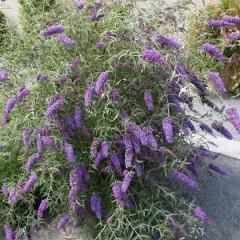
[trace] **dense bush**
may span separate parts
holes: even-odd
[[[205,143],[196,148],[191,141],[191,134],[196,131],[191,119],[198,123],[204,131],[213,131],[196,118],[192,119],[185,113],[186,108],[196,113],[192,104],[193,98],[199,96],[202,102],[210,107],[210,112],[222,113],[207,97],[206,87],[200,76],[178,61],[184,61],[181,50],[181,45],[174,39],[159,35],[154,23],[158,24],[158,16],[154,15],[155,20],[149,25],[149,16],[142,17],[140,27],[138,13],[126,7],[96,3],[88,6],[79,5],[72,4],[67,6],[72,11],[61,9],[61,13],[56,20],[56,10],[48,12],[48,21],[42,21],[35,25],[31,33],[21,40],[12,38],[4,56],[7,63],[1,73],[1,92],[2,100],[0,104],[2,110],[0,182],[2,188],[0,209],[2,213],[0,227],[5,228],[7,239],[12,239],[12,228],[18,235],[41,223],[43,216],[56,216],[60,219],[58,229],[81,222],[90,217],[97,224],[93,232],[95,239],[174,239],[177,233],[192,239],[196,228],[196,218],[212,223],[200,208],[194,204],[190,195],[182,194],[180,184],[173,183],[172,179],[196,189],[197,164],[207,163],[207,158],[216,158],[214,154],[208,151]],[[214,129],[231,138],[226,129],[218,123]],[[223,175],[227,172],[213,165],[208,166],[213,170]],[[56,26],[50,26],[53,20]]]
[[[238,0],[223,0],[216,4],[211,4],[202,9],[196,13],[192,15],[191,21],[188,38],[188,46],[192,59],[194,67],[205,74],[208,69],[221,73],[227,69],[232,69],[236,71],[233,74],[233,80],[229,89],[236,92],[239,92],[240,81],[239,78],[240,73],[239,71],[240,43],[239,37],[233,39],[232,37],[235,32],[239,35],[239,23],[231,27],[231,23],[224,25],[223,20],[229,18],[228,16],[234,17],[240,15],[240,11],[239,7],[240,1]],[[215,58],[208,58],[202,50],[201,48],[204,43],[209,43],[213,45],[218,48],[222,52],[225,59],[224,61],[219,61]],[[217,22],[213,20],[221,20]]]

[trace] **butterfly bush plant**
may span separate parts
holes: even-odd
[[[1,72],[1,146],[0,183],[3,189],[0,194],[1,230],[6,239],[13,239],[25,232],[30,233],[39,226],[45,217],[54,215],[58,220],[57,229],[64,229],[68,226],[76,226],[88,219],[93,220],[92,231],[95,239],[173,239],[177,236],[194,238],[197,220],[215,224],[193,200],[194,190],[198,189],[197,177],[199,165],[208,164],[208,158],[216,159],[216,155],[208,150],[205,143],[195,146],[189,140],[196,131],[195,127],[198,123],[202,130],[213,134],[213,129],[232,139],[231,135],[222,124],[216,123],[211,127],[190,116],[186,112],[196,113],[192,103],[196,96],[213,111],[222,116],[222,111],[209,100],[205,84],[200,75],[189,68],[185,63],[181,43],[170,36],[162,36],[157,28],[146,26],[143,16],[139,25],[138,13],[120,5],[96,2],[92,3],[72,2],[67,5],[67,10],[62,6],[49,12],[48,18],[36,24],[32,33],[19,40],[11,36],[5,51],[6,62]],[[240,132],[240,122],[237,111],[233,108],[229,108],[225,120],[231,122]],[[225,176],[228,171],[210,163],[209,170]],[[188,186],[190,190],[186,193],[182,192],[183,186]],[[213,78],[218,82],[218,77],[213,74]],[[184,87],[192,91],[182,91]]]
[[[230,90],[238,94],[240,83],[239,79],[240,73],[239,69],[240,63],[240,12],[239,8],[240,0],[223,0],[219,2],[220,3],[208,5],[204,8],[200,10],[191,17],[191,22],[188,37],[188,46],[194,68],[202,72],[206,79],[211,82],[213,80],[211,76],[207,76],[210,68],[214,72],[223,76],[226,75],[226,70],[231,72],[232,78],[230,85]],[[206,55],[206,50],[210,55]]]

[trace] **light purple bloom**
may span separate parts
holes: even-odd
[[[227,171],[224,169],[217,166],[213,164],[209,164],[209,168],[212,170],[213,170],[218,173],[222,175],[228,175],[228,171]]]
[[[185,70],[179,61],[177,61],[175,66],[175,70],[177,74],[181,75],[186,81],[189,81],[189,78]]]
[[[98,81],[97,79],[95,90],[98,95],[100,95],[101,94],[103,89],[106,82],[109,78],[109,74],[106,72],[102,72],[98,78]]]
[[[181,46],[180,42],[179,44],[178,42],[175,38],[171,37],[168,37],[160,35],[158,36],[157,37],[156,42],[157,42],[163,45],[166,45],[173,48],[179,49]]]
[[[74,164],[75,162],[76,164],[76,160],[75,153],[72,146],[70,145],[66,145],[64,148],[64,150],[66,154],[69,161]]]
[[[120,103],[121,99],[121,97],[119,93],[115,88],[112,92],[112,96],[115,101],[119,103]]]
[[[118,62],[116,65],[117,68],[133,68],[134,67],[134,63],[130,62]]]
[[[26,88],[24,88],[19,92],[17,100],[17,104],[21,104],[24,98],[30,95],[30,90]]]
[[[6,240],[14,240],[15,239],[13,230],[12,229],[10,226],[11,225],[6,224],[5,227],[5,232]]]
[[[128,168],[132,166],[133,154],[133,149],[131,139],[129,135],[127,134],[126,133],[123,137],[123,142],[125,146],[125,164],[126,168]]]
[[[176,180],[177,181],[184,183],[192,187],[196,188],[197,186],[197,184],[195,180],[189,177],[182,173],[175,170],[170,173],[170,177]]]
[[[76,107],[74,117],[76,125],[77,128],[81,128],[82,124],[83,109],[81,108]]]
[[[214,158],[215,158],[215,154],[208,150],[209,149],[201,148],[197,148],[196,150],[196,154],[201,157]]]
[[[148,110],[153,110],[153,101],[151,93],[147,92],[145,92],[144,95],[144,99],[146,104],[148,108]]]
[[[172,143],[174,142],[174,138],[172,124],[173,122],[171,118],[167,117],[168,118],[164,118],[162,122],[162,127],[166,140],[168,143]]]
[[[47,117],[51,117],[56,114],[56,112],[62,109],[63,109],[64,105],[64,103],[62,99],[60,99],[58,100],[48,107],[47,112],[45,112],[45,116]]]
[[[57,228],[59,230],[63,228],[70,220],[70,216],[68,214],[64,216],[63,216],[58,223]]]
[[[95,92],[95,85],[88,85],[88,87],[85,93],[85,105],[89,107],[90,106],[92,105],[92,99]]]
[[[25,192],[29,192],[32,187],[33,187],[36,182],[37,182],[38,178],[36,175],[32,175],[25,184],[23,188],[24,193]]]
[[[93,159],[95,159],[97,156],[97,148],[100,142],[100,140],[96,138],[92,141],[92,142],[90,150],[90,154]]]
[[[79,2],[81,1],[77,2],[76,3],[76,8],[80,10],[84,8],[84,6],[83,2]]]
[[[49,136],[43,136],[42,139],[42,144],[54,152],[58,151],[57,150],[53,141],[51,140]]]
[[[3,183],[1,190],[2,188],[2,191],[5,197],[6,196],[7,197],[9,195],[8,186],[4,184]]]
[[[131,182],[134,177],[135,173],[132,171],[125,171],[125,174],[122,185],[122,192],[125,193],[126,193],[129,187]]]
[[[239,134],[240,132],[240,116],[238,112],[237,108],[233,107],[231,107],[227,109],[226,112],[228,121],[231,123],[238,132]]]
[[[230,16],[226,15],[225,17],[224,15],[224,20],[231,23],[236,24],[240,24],[240,17],[238,16]]]
[[[8,200],[8,204],[9,203],[12,208],[21,197],[21,193],[15,190],[17,189],[13,188],[12,188],[9,194]]]
[[[61,86],[63,86],[65,83],[67,79],[67,76],[65,74],[61,76],[59,81]]]
[[[184,125],[188,127],[192,132],[196,132],[195,126],[193,124],[189,119],[187,116],[184,118]]]
[[[1,73],[0,82],[5,82],[7,80],[8,76],[8,72],[5,70],[1,70]]]
[[[215,103],[212,102],[208,99],[204,98],[203,101],[203,103],[207,105],[207,106],[211,108],[215,111],[219,113],[222,111],[217,107]]]
[[[142,56],[144,60],[147,60],[155,63],[161,66],[167,66],[168,64],[156,50],[145,50],[142,52]]]
[[[76,124],[72,117],[69,115],[65,115],[64,118],[64,120],[69,127],[74,130],[76,130],[77,126],[76,128]]]
[[[61,25],[57,25],[55,26],[51,26],[46,29],[42,31],[41,30],[41,35],[47,37],[45,36],[50,36],[56,34],[65,32],[64,31],[64,27],[60,26]]]
[[[235,24],[227,22],[228,21],[220,20],[212,20],[208,21],[208,26],[211,27],[217,27],[215,28],[220,27],[234,27]]]
[[[227,39],[232,40],[236,40],[240,39],[240,32],[234,32],[232,33],[231,33],[225,37],[227,37]]]
[[[208,218],[201,208],[198,206],[196,206],[194,210],[194,215],[200,219],[201,220],[209,223],[210,224],[215,225],[215,224],[212,220]]]
[[[138,138],[133,134],[132,133],[130,138],[131,138],[132,145],[135,152],[136,153],[140,153],[140,142]]]
[[[147,145],[151,146],[152,148],[157,149],[159,146],[152,132],[152,131],[151,127],[145,127],[143,128],[143,132],[144,132],[147,143]]]
[[[11,99],[8,99],[4,112],[7,116],[8,115],[10,114],[12,110],[15,105],[16,101],[14,98],[9,98]]]
[[[218,61],[224,61],[225,59],[223,55],[219,49],[213,45],[208,43],[204,43],[206,44],[203,44],[202,48],[203,50],[211,55],[216,57]]]
[[[102,217],[101,200],[101,198],[99,196],[95,195],[94,194],[91,198],[91,209],[96,215],[98,219],[101,219]]]
[[[96,160],[95,158],[94,166],[97,167],[99,166],[104,158],[102,151],[100,151],[97,155]]]
[[[103,48],[105,44],[104,43],[103,41],[98,41],[96,44],[97,47],[99,48]]]
[[[211,134],[213,134],[213,130],[206,124],[202,123],[198,126],[203,130],[201,131],[205,131]]]
[[[139,125],[138,125],[134,122],[129,122],[128,121],[127,126],[130,132],[132,132],[136,137],[136,138],[140,140],[141,144],[146,145],[148,144],[148,140],[146,139],[146,135],[144,131],[141,129]]]
[[[64,35],[60,35],[62,36],[58,36],[56,39],[57,41],[63,43],[65,45],[73,47],[75,46],[75,42],[70,38]]]
[[[103,157],[107,157],[108,155],[108,149],[109,145],[108,140],[107,142],[106,140],[102,142],[101,145],[101,150]]]
[[[41,219],[43,216],[44,211],[47,209],[48,204],[48,200],[42,200],[38,209],[38,219]]]
[[[28,160],[26,166],[26,170],[28,173],[31,172],[32,167],[37,161],[38,159],[39,161],[40,157],[38,154],[34,154],[32,155],[28,158]]]
[[[226,90],[223,83],[221,78],[219,77],[218,73],[214,72],[210,72],[209,74],[209,78],[213,81],[217,89],[222,92],[225,92]]]
[[[228,129],[226,129],[223,125],[216,123],[212,123],[212,128],[218,132],[220,133],[227,138],[227,139],[232,140],[233,138],[232,134],[230,133]]]
[[[30,139],[31,133],[26,129],[24,129],[23,134],[23,143],[27,151],[29,150],[30,144]]]
[[[74,59],[73,63],[72,61],[71,67],[70,67],[72,71],[75,71],[77,66],[80,61],[80,60],[81,59],[78,58]]]
[[[110,159],[113,166],[117,173],[121,176],[122,176],[123,172],[122,173],[121,161],[119,156],[120,155],[115,153],[113,154],[112,154]]]

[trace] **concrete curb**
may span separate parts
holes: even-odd
[[[234,158],[240,160],[240,141],[229,140],[225,138],[221,137],[215,137],[208,134],[203,135],[205,136],[198,134],[196,134],[192,136],[191,140],[193,140],[198,146],[198,143],[205,139],[205,141],[209,143],[209,150],[213,151],[213,152],[217,153]]]

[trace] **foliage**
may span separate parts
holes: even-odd
[[[14,106],[9,116],[7,109],[3,110],[2,118],[9,121],[1,127],[0,141],[2,145],[0,171],[0,185],[6,184],[10,192],[14,187],[20,196],[12,208],[9,204],[9,197],[0,194],[0,209],[2,213],[0,227],[7,223],[17,232],[27,232],[32,225],[37,226],[42,220],[37,219],[37,213],[41,199],[48,199],[48,207],[44,215],[59,216],[69,214],[70,218],[68,225],[83,221],[87,217],[96,222],[94,239],[148,239],[159,236],[163,239],[174,239],[176,234],[184,235],[187,230],[189,239],[193,238],[196,225],[196,217],[193,212],[195,208],[194,202],[181,195],[181,186],[172,182],[170,176],[173,170],[177,170],[194,178],[188,169],[190,158],[197,162],[202,159],[190,139],[186,139],[186,130],[194,132],[194,127],[185,112],[186,109],[196,112],[192,107],[193,98],[198,96],[203,101],[207,99],[206,94],[200,92],[204,86],[201,77],[197,81],[195,76],[192,82],[185,81],[193,72],[186,66],[186,75],[177,71],[176,60],[185,62],[182,51],[154,42],[159,33],[154,23],[158,24],[158,15],[144,16],[139,28],[139,14],[127,7],[106,4],[90,7],[86,6],[81,10],[75,8],[75,4],[71,3],[67,8],[61,7],[61,14],[57,14],[55,9],[34,18],[35,26],[27,30],[32,32],[25,35],[19,44],[19,39],[9,33],[10,42],[4,55],[5,67],[9,74],[8,79],[0,85],[2,98],[0,108],[4,109],[9,98],[19,99],[23,89],[29,89],[31,93]],[[42,37],[39,32],[53,24],[64,26],[64,34],[75,41],[75,47],[67,46],[57,41],[55,36]],[[124,176],[129,170],[135,173],[121,207],[118,199],[113,198],[112,187],[118,183],[125,184]],[[86,90],[90,84],[95,84],[101,72],[107,72],[109,76],[101,95],[93,91],[93,104],[86,104]],[[89,153],[95,140],[108,141],[108,151],[98,167],[96,164],[96,157]],[[74,186],[71,175],[81,163],[86,167],[91,179]],[[154,48],[168,63],[167,67],[154,64],[155,56],[150,62],[143,58],[144,50]],[[134,150],[128,146],[139,141],[133,138],[136,134],[129,127],[129,122],[135,122],[139,126],[138,130],[148,142],[140,144],[141,151]],[[102,202],[101,221],[97,220],[90,202],[91,196],[101,196]],[[81,108],[83,112],[81,128],[77,128],[66,119],[66,115],[74,117],[76,108]],[[46,113],[56,99],[64,103],[64,107],[51,116],[46,118]],[[44,146],[42,155],[40,146],[46,133],[45,127],[51,127],[50,138],[55,146]],[[27,158],[37,153],[41,158],[33,165],[30,173],[26,171]],[[28,192],[23,192],[30,175],[37,175],[38,180]],[[29,150],[22,142],[24,129],[31,133]],[[148,110],[144,97],[147,92],[153,99],[153,110]],[[118,169],[111,160],[114,153],[118,153],[120,164]],[[73,154],[66,155],[65,146],[72,146],[76,157],[76,164]],[[91,22],[90,17],[97,8],[101,18]],[[87,212],[86,216],[79,215],[75,209],[80,206]],[[113,92],[116,88],[121,97],[120,101],[114,99]],[[161,126],[164,118],[173,119],[168,126]],[[168,132],[174,135],[174,142],[166,141]],[[136,210],[127,209],[126,205],[129,199]],[[58,81],[64,74],[68,77],[64,84]],[[95,44],[100,40],[104,42],[104,47],[98,48]],[[100,143],[97,147],[97,154],[104,154]],[[76,199],[70,194],[79,187]],[[78,57],[80,61],[77,66],[70,65]],[[126,161],[129,156],[132,162],[128,168]],[[37,74],[44,76],[45,80],[36,79]],[[119,63],[126,63],[123,68],[117,67]],[[152,133],[145,134],[149,127]],[[132,136],[130,143],[125,140]],[[152,19],[151,26],[146,24]],[[194,117],[195,122],[201,121]]]
[[[191,22],[187,38],[187,43],[189,54],[191,55],[194,68],[200,71],[204,74],[210,69],[213,71],[221,72],[228,68],[235,68],[235,75],[233,76],[233,80],[231,84],[231,90],[238,92],[240,84],[239,77],[239,63],[233,60],[239,59],[240,48],[240,44],[239,40],[234,41],[230,41],[225,37],[232,32],[236,31],[240,28],[237,26],[231,29],[227,27],[217,28],[208,27],[207,23],[210,20],[219,20],[223,19],[225,15],[234,16],[240,16],[240,11],[239,7],[240,1],[238,0],[223,0],[216,4],[212,4],[208,5],[204,8],[199,10],[191,16],[190,20]],[[201,49],[201,46],[205,43],[209,43],[214,45],[220,49],[226,58],[226,62],[219,62],[214,58],[207,58],[206,53],[205,55]]]
[[[4,37],[6,33],[7,29],[6,23],[6,19],[4,14],[1,10],[0,12],[0,48],[2,48],[3,40],[4,42]]]

